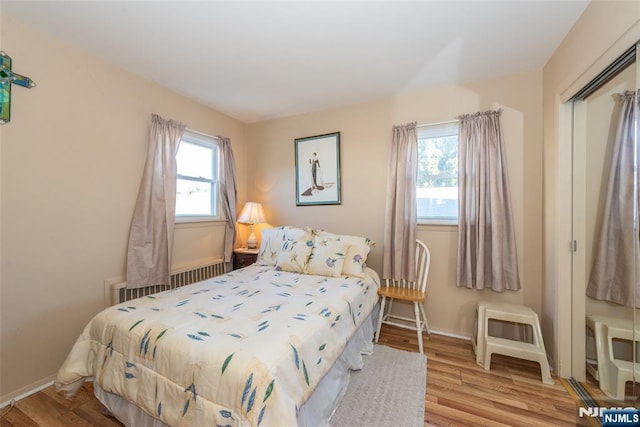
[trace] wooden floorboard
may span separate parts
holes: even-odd
[[[475,356],[469,341],[445,336],[433,335],[423,341],[427,358],[427,387],[425,399],[425,425],[444,426],[575,426],[577,422],[577,403],[560,380],[555,378],[556,385],[542,384],[539,364],[496,354],[492,358],[490,372],[475,363]],[[380,343],[403,350],[417,351],[417,337],[413,331],[388,326],[381,335]]]
[[[476,364],[470,341],[438,335],[424,336],[425,353],[427,357],[427,385],[425,399],[425,426],[572,426],[578,425],[576,400],[562,380],[555,378],[556,385],[542,384],[539,364],[499,355],[493,355],[490,372]],[[29,427],[86,426],[117,427],[123,425],[105,413],[103,407],[93,394],[92,384],[87,382],[72,400],[67,400],[51,387],[19,401],[12,408],[7,407],[0,410],[0,427]],[[379,343],[399,349],[418,352],[417,338],[414,332],[384,324]]]

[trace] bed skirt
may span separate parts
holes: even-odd
[[[373,340],[379,312],[379,304],[376,304],[370,314],[347,344],[344,351],[313,392],[298,412],[297,420],[300,427],[324,427],[329,425],[329,421],[347,390],[351,370],[358,370],[363,368],[363,354],[371,354],[373,350]],[[115,394],[104,391],[99,385],[94,382],[94,392],[99,401],[106,407],[113,416],[127,426],[136,427],[166,427],[166,424],[155,418],[150,416],[137,406]]]

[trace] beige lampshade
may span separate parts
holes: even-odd
[[[256,202],[247,202],[244,207],[240,215],[237,220],[238,223],[251,224],[266,223],[266,219],[264,213],[263,208],[261,204]]]
[[[247,248],[252,249],[257,248],[257,238],[254,231],[254,224],[261,223],[266,223],[266,220],[263,209],[261,204],[256,202],[247,202],[237,220],[238,223],[249,224],[251,225],[250,230],[250,234],[247,240]]]

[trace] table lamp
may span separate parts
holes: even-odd
[[[261,204],[256,202],[247,202],[237,220],[238,223],[249,224],[250,226],[250,234],[247,241],[247,249],[253,249],[257,248],[257,238],[254,232],[254,225],[257,223],[266,223],[266,220],[263,209]]]

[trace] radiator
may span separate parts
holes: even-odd
[[[226,263],[220,259],[208,260],[177,269],[171,272],[169,285],[160,285],[131,289],[126,289],[126,281],[122,279],[108,279],[104,281],[105,291],[105,307],[113,305],[148,295],[180,287],[211,278],[226,273]]]

